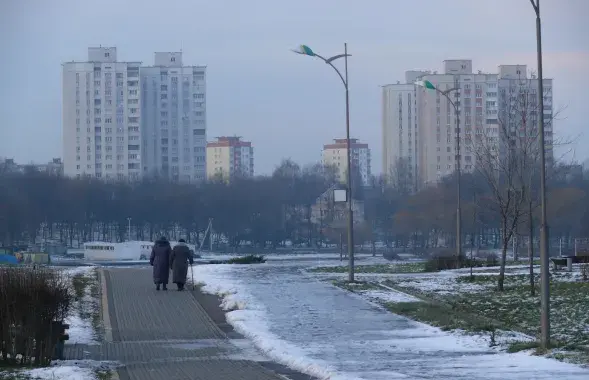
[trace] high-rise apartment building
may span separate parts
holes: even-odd
[[[141,175],[141,156],[139,70],[141,62],[118,62],[116,47],[90,47],[88,51],[88,60],[84,62],[68,62],[63,64],[63,154],[64,174],[72,177],[89,176],[108,180],[139,179]]]
[[[456,114],[453,105],[438,91],[425,89],[414,84],[419,80],[427,80],[442,92],[446,91],[459,110],[460,133],[461,169],[466,172],[474,170],[476,163],[475,143],[483,141],[487,144],[496,144],[498,154],[505,154],[499,147],[508,145],[499,143],[499,138],[506,138],[507,133],[500,133],[499,128],[509,124],[510,134],[522,129],[522,121],[537,126],[537,97],[538,79],[528,75],[526,65],[500,65],[497,73],[473,73],[471,60],[446,60],[443,73],[427,71],[407,71],[405,83],[392,84],[383,86],[382,124],[383,148],[383,172],[388,175],[401,175],[416,189],[425,184],[434,183],[455,170],[456,143]],[[544,79],[545,108],[543,112],[546,122],[546,147],[551,158],[552,140],[552,80]],[[522,103],[522,98],[530,100]]]
[[[140,71],[142,100],[141,105],[142,157],[143,175],[164,178],[174,181],[195,182],[204,180],[206,173],[206,66],[183,66],[182,52],[156,52],[153,66],[141,67]]]
[[[225,137],[217,137],[217,141],[207,143],[206,154],[207,179],[222,178],[228,180],[235,175],[249,177],[254,176],[254,154],[251,142],[242,141],[240,137]]]
[[[340,182],[346,183],[348,167],[347,160],[348,149],[347,148],[347,139],[334,139],[333,143],[324,145],[323,150],[323,164],[332,166],[337,168],[337,175]],[[367,143],[359,143],[358,139],[350,139],[351,159],[351,164],[353,169],[357,169],[357,173],[360,177],[364,186],[366,186],[370,183],[371,173],[371,154]]]

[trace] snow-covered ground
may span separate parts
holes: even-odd
[[[97,373],[108,373],[112,368],[116,367],[117,363],[111,362],[98,362],[90,360],[83,360],[79,361],[56,361],[49,367],[39,368],[23,371],[18,374],[26,380],[99,380]]]
[[[413,298],[400,292],[368,291],[360,297],[319,280],[325,276],[306,273],[303,269],[313,266],[333,264],[321,258],[312,263],[293,259],[257,265],[210,265],[194,267],[195,281],[204,283],[203,291],[224,296],[223,306],[228,310],[227,319],[236,330],[253,340],[257,347],[273,359],[308,374],[331,380],[349,380],[356,379],[373,380],[402,378],[409,379],[475,379],[479,380],[502,379],[589,379],[589,370],[524,352],[513,354],[503,353],[489,347],[489,338],[451,334],[388,312],[367,301],[412,302]],[[367,258],[367,263],[380,260]],[[337,278],[340,274],[329,274]]]

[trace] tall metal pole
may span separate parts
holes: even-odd
[[[459,106],[456,101],[454,104],[456,124],[456,153],[455,158],[456,166],[457,188],[457,200],[456,231],[456,248],[457,258],[460,258],[462,253],[462,244],[461,239],[462,235],[461,226],[461,156],[460,133],[460,113]],[[455,88],[458,89],[458,79],[455,79]],[[455,94],[460,94],[459,90],[457,90]]]
[[[347,195],[348,217],[348,250],[349,266],[348,281],[353,283],[355,279],[354,270],[354,249],[353,226],[352,183],[352,167],[350,133],[349,102],[348,70],[348,64],[347,43],[345,43],[344,46],[345,78],[345,90],[346,112],[346,122],[347,166],[348,167],[347,174]]]
[[[131,219],[130,217],[126,219],[128,219],[128,239],[130,242],[131,238]]]
[[[550,344],[550,289],[549,266],[548,227],[546,207],[546,171],[545,148],[544,123],[544,105],[543,82],[542,53],[541,27],[540,6],[540,0],[530,0],[534,8],[536,15],[537,64],[539,81],[538,83],[539,105],[540,110],[539,115],[538,127],[540,150],[540,162],[541,166],[540,177],[540,187],[541,207],[540,242],[541,272],[541,347],[545,349],[549,348]]]

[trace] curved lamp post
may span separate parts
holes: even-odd
[[[346,116],[346,133],[347,155],[347,197],[346,197],[348,212],[348,222],[347,220],[348,237],[349,277],[347,281],[354,282],[354,249],[353,226],[352,190],[351,171],[351,157],[350,134],[349,103],[348,68],[347,59],[350,55],[347,51],[347,43],[344,44],[344,53],[333,56],[328,59],[314,52],[311,48],[306,45],[300,45],[298,49],[292,51],[298,54],[318,58],[333,68],[340,78],[345,88]],[[333,61],[344,57],[344,75],[333,65]]]
[[[550,344],[550,294],[549,259],[548,228],[546,205],[546,170],[545,147],[544,124],[544,116],[543,111],[544,107],[542,53],[541,27],[540,6],[540,0],[530,0],[536,15],[536,34],[537,54],[538,76],[538,89],[540,116],[538,120],[538,129],[540,149],[540,187],[541,209],[540,234],[541,283],[541,344],[542,348],[547,349]]]
[[[434,90],[441,95],[444,96],[453,107],[455,112],[456,125],[455,132],[456,145],[455,162],[455,166],[457,181],[457,198],[456,241],[457,257],[460,257],[462,252],[461,231],[461,166],[460,143],[460,118],[459,105],[451,99],[450,94],[455,91],[458,91],[460,88],[456,82],[455,87],[443,91],[438,88],[428,80],[422,80],[414,83],[416,85],[422,87],[428,90]]]

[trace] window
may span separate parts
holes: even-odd
[[[109,57],[110,55],[110,53],[109,52],[105,52],[104,55],[105,57]]]

